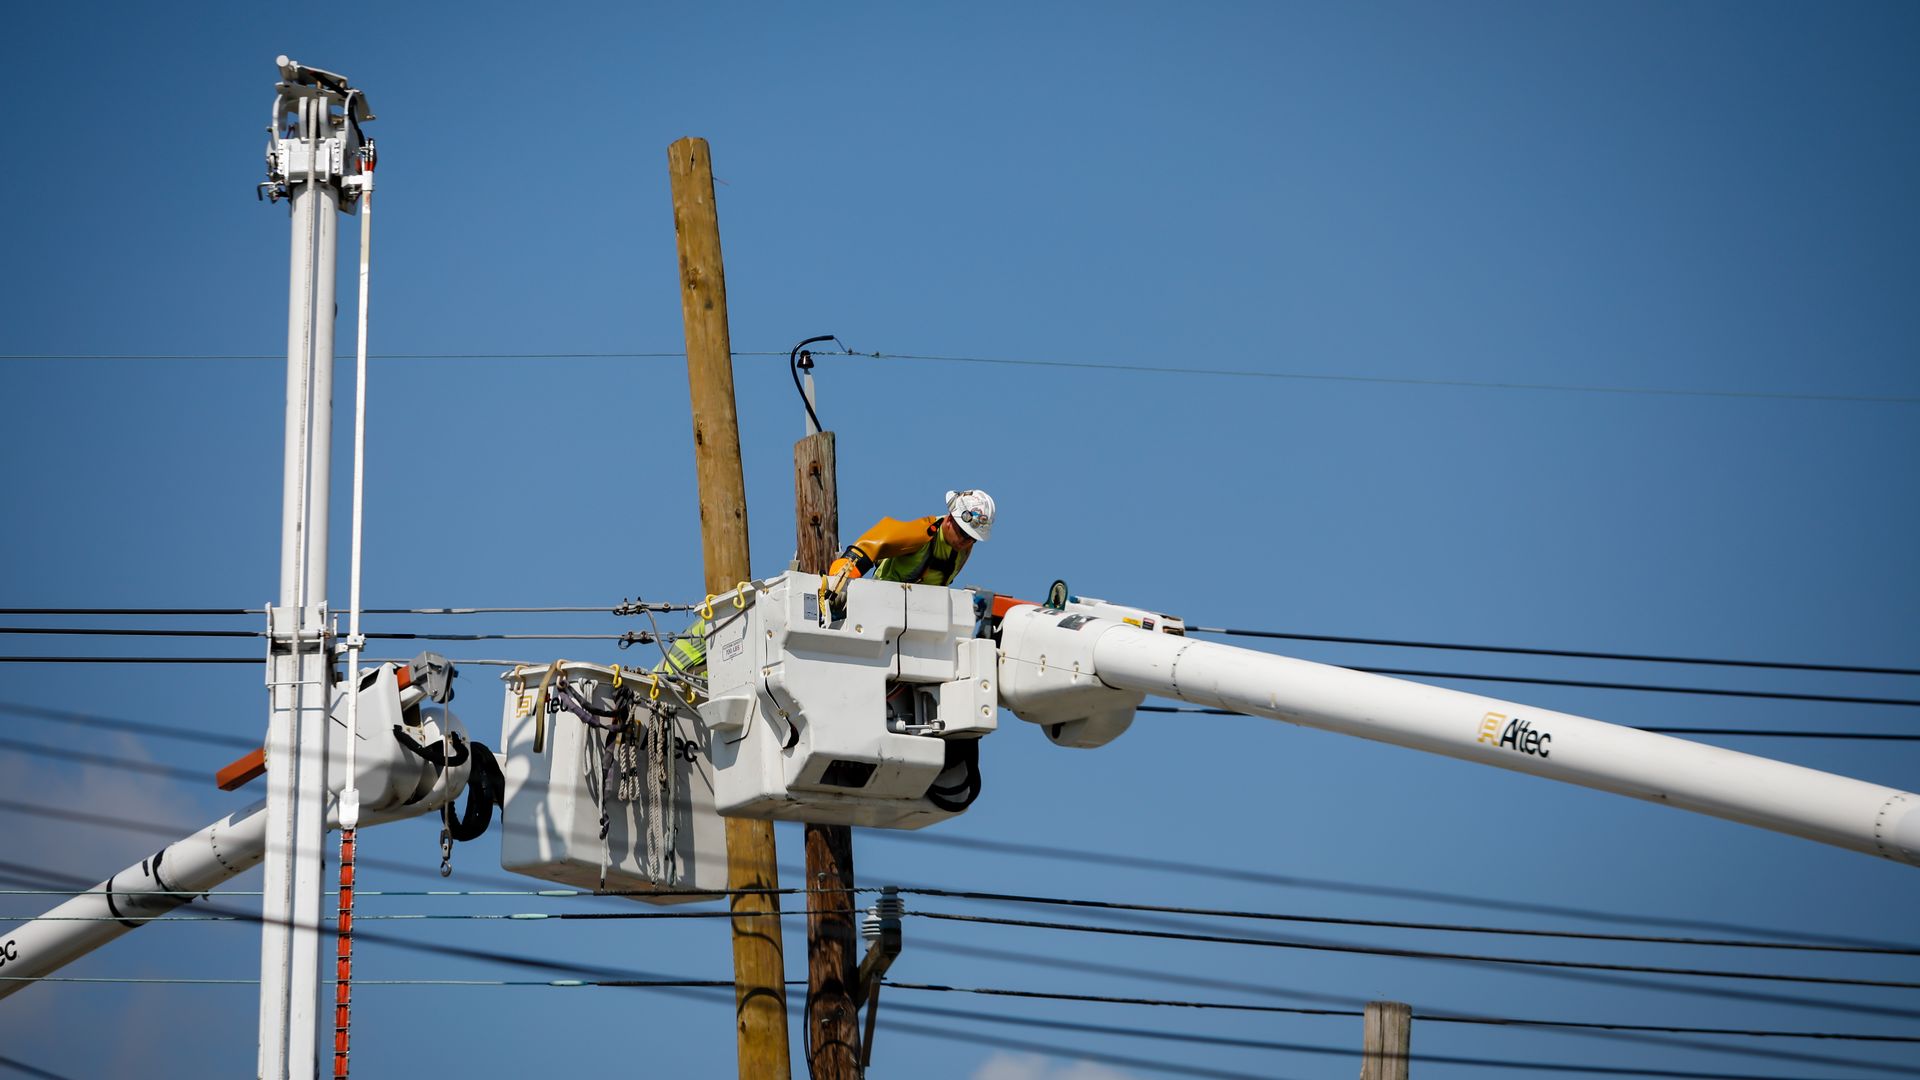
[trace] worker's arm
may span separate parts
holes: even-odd
[[[941,518],[940,514],[906,521],[884,517],[857,540],[830,566],[827,577],[835,580],[844,571],[849,579],[865,576],[880,560],[907,554],[925,545],[936,534]]]

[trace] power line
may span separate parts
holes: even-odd
[[[136,637],[141,636],[202,638],[258,638],[267,636],[264,631],[211,630],[186,628],[174,629],[145,629],[133,628],[125,629],[82,627],[0,627],[0,635],[33,635],[112,636]]]
[[[1709,696],[1847,704],[1857,704],[1920,707],[1920,699],[1821,694],[1675,686],[1663,684],[1646,684],[1510,675],[1446,672],[1392,668],[1356,667],[1348,669],[1373,674],[1413,678],[1480,681]]]
[[[1149,969],[1056,955],[997,949],[975,943],[964,946],[916,937],[913,946],[916,951],[956,955],[971,960],[989,959],[1045,969],[1051,975],[1066,969],[1100,976],[1136,979],[1160,986],[1171,984],[1275,998],[1320,1002],[1348,1007],[1352,1015],[1359,1015],[1368,998],[1293,989],[1172,971],[1159,967]],[[1614,1032],[1604,1023],[1593,1026],[1543,1024],[1539,1029],[1544,1033],[1701,1050],[1729,1056],[1798,1060],[1818,1064],[1844,1064],[1846,1060],[1792,1051],[1760,1051],[1746,1046],[1651,1032]],[[1436,1020],[1445,1017],[1415,1003],[1415,1015]],[[1693,992],[1693,987],[1674,988],[1683,993]]]
[[[1407,959],[1425,959],[1473,963],[1700,978],[1715,978],[1911,990],[1920,990],[1920,982],[1704,969],[1468,954],[1390,947],[1181,932],[1004,918],[1000,917],[910,910],[907,915],[931,920],[1204,943],[1361,954]]]
[[[200,629],[106,628],[0,627],[0,635],[71,635],[76,636],[222,638],[264,638],[269,636],[263,631],[204,630]],[[623,640],[624,634],[444,634],[405,632],[369,632],[362,636],[369,639],[451,641],[509,640]]]
[[[1850,673],[1920,676],[1920,669],[1798,662],[1708,658],[1515,646],[1504,646],[1315,634],[1199,626],[1189,625],[1186,632],[1233,636],[1421,649],[1479,652],[1633,662]]]
[[[66,655],[33,656],[28,655],[0,656],[0,663],[55,664],[263,664],[263,657],[209,657],[187,656],[166,657],[142,656],[88,656]]]
[[[4,1055],[0,1055],[0,1067],[4,1067],[41,1080],[75,1080],[70,1077],[34,1066]]]
[[[1364,1010],[1280,1006],[1245,1003],[1130,997],[1099,994],[1082,994],[999,988],[960,987],[887,980],[885,986],[896,989],[1069,1002],[1130,1005],[1206,1011],[1227,1011],[1333,1017],[1362,1017]],[[1920,1036],[1840,1032],[1646,1025],[1470,1016],[1416,1010],[1415,1018],[1426,1022],[1489,1025],[1588,1028],[1670,1034],[1703,1034],[1749,1038],[1768,1038],[1920,1044]]]
[[[1199,1045],[1343,1057],[1359,1057],[1359,1049],[1116,1025],[1098,1024],[1054,1018],[1048,1019],[910,1004],[892,1006],[900,1011],[977,1022]],[[1484,1068],[1519,1069],[1542,1072],[1579,1073],[1675,1078],[1679,1080],[1776,1080],[1770,1075],[1647,1067],[1625,1067],[1411,1052],[1406,1059],[1411,1062],[1478,1066]],[[1911,1075],[1917,1070],[1862,1061],[1848,1061],[1849,1065]]]
[[[259,616],[265,613],[263,608],[190,608],[168,607],[125,608],[39,607],[0,608],[0,616]],[[619,614],[616,605],[592,606],[466,607],[363,608],[364,615],[458,615],[508,613],[556,613]],[[698,608],[697,604],[662,604],[644,604],[646,609],[661,612],[689,611]]]
[[[89,616],[218,616],[263,615],[264,611],[258,608],[66,608],[14,607],[0,609],[0,615],[26,615],[31,616],[54,615]]]
[[[923,887],[901,887],[902,893],[948,898],[1106,910],[1144,912],[1205,917],[1446,932],[1641,943],[1906,956],[1920,956],[1920,947],[1872,947],[1735,939],[1712,939],[1666,936],[1633,935],[1373,919],[1189,907]]]
[[[1373,674],[1413,678],[1480,681],[1694,695],[1826,703],[1920,707],[1919,699],[1690,687],[1506,675],[1366,667],[1354,667],[1347,670]],[[85,664],[261,664],[261,657],[201,657],[0,655],[0,663]],[[448,636],[439,640],[473,640],[515,638],[549,639],[549,635],[479,635],[470,637]],[[523,661],[473,660],[452,660],[477,665],[517,664]],[[434,635],[367,634],[368,638],[387,637],[411,637],[434,640]],[[625,635],[590,636],[618,641]]]
[[[1139,856],[1107,854],[1074,849],[926,833],[898,834],[876,829],[873,837],[1018,855],[1083,862],[1292,887],[1600,921],[1755,935],[1809,945],[1896,952],[1908,949],[1907,945],[1840,936],[1808,935],[1722,922],[1621,914],[1599,910],[1519,902],[1497,898],[1308,878]],[[20,752],[158,775],[201,785],[207,778],[202,773],[106,754],[0,739],[0,743]],[[73,819],[109,827],[154,831],[154,826],[103,819],[99,817],[0,800],[0,805],[23,812]],[[181,836],[192,830],[182,827],[163,827],[159,835]],[[86,714],[64,713],[64,717],[82,717]]]
[[[1886,734],[1882,732],[1823,732],[1819,730],[1788,730],[1772,728],[1673,728],[1669,726],[1637,726],[1633,723],[1620,725],[1655,734],[1717,734],[1721,736],[1748,738],[1835,738],[1839,740],[1881,740],[1885,742],[1920,742],[1920,734]],[[1135,705],[1134,713],[1187,713],[1209,717],[1244,717],[1251,714],[1229,709],[1203,709],[1196,704],[1186,708],[1179,705]]]
[[[510,965],[565,972],[572,975],[589,974],[602,977],[590,979],[543,980],[535,983],[511,983],[493,980],[463,980],[467,985],[589,985],[650,988],[673,987],[732,987],[726,980],[688,980],[650,974],[645,975],[602,968],[595,965],[564,964],[538,960],[516,954],[504,954],[466,948],[408,941],[370,932],[363,935],[364,939],[395,944],[412,950],[470,958],[496,960]],[[1537,1024],[1544,1027],[1566,1027],[1581,1026],[1574,1023],[1510,1019],[1517,1025]],[[969,991],[1013,996],[1049,996],[1038,991]],[[259,916],[243,912],[230,914],[237,921],[259,921]],[[1457,1018],[1461,1022],[1505,1022],[1503,1018]],[[1812,1033],[1772,1032],[1780,1037],[1822,1037]],[[1844,1007],[1861,1011],[1852,1006],[1832,1006],[1828,1003],[1808,1000],[1801,1003],[1818,1007]],[[1628,1027],[1595,1022],[1587,1026],[1599,1030]],[[1706,1047],[1723,1053],[1745,1053],[1737,1047]],[[426,980],[390,980],[394,985],[422,983]],[[1246,1010],[1241,1007],[1224,1003],[1219,1007]],[[41,877],[65,877],[42,871]],[[937,951],[939,943],[921,943]],[[1759,1034],[1754,1032],[1725,1032],[1719,1034]],[[1895,1012],[1868,1008],[1866,1012]],[[726,912],[714,912],[714,917],[724,917]],[[221,911],[209,904],[204,910]],[[1836,1033],[1826,1037],[1847,1038]]]
[[[1202,368],[1146,364],[932,354],[845,351],[819,354],[872,360],[949,363],[1143,374],[1429,387],[1594,394],[1890,404],[1920,404],[1920,397],[1893,395],[1833,394],[1541,383],[1492,380],[1442,379],[1225,368]],[[451,360],[678,359],[685,352],[580,352],[466,352],[369,354],[369,360]],[[0,354],[0,360],[283,361],[284,354],[202,353],[65,353]],[[733,357],[786,357],[785,351],[734,351]]]
[[[9,713],[69,725],[109,729],[148,736],[249,751],[260,745],[261,739],[221,734],[202,730],[148,722],[134,721],[10,702],[0,702],[0,713]]]
[[[1715,920],[1686,919],[1508,899],[1496,897],[1293,875],[1133,854],[1089,851],[1079,848],[977,838],[921,831],[906,833],[870,829],[862,838],[945,847],[1037,858],[1053,862],[1071,862],[1186,875],[1285,888],[1296,888],[1361,896],[1412,901],[1624,925],[1663,926],[1677,929],[1753,935],[1791,941],[1806,941],[1884,948],[1901,948],[1905,945],[1849,936],[1780,930]]]

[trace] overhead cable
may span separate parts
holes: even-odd
[[[1318,372],[1276,371],[1241,368],[1210,368],[1128,363],[910,353],[850,351],[834,354],[870,360],[968,364],[1036,368],[1272,380],[1638,396],[1657,396],[1920,405],[1920,397],[1893,395],[1839,394],[1563,384],[1492,380],[1442,379]],[[369,359],[392,360],[456,360],[679,359],[685,352],[475,352],[372,354]],[[0,355],[0,360],[33,360],[264,361],[284,360],[284,354],[206,353],[22,353]],[[733,351],[732,356],[787,356],[786,351]]]
[[[899,891],[905,894],[997,902],[1106,910],[1149,912],[1189,916],[1462,933],[1658,944],[1907,956],[1920,956],[1920,947],[1880,947],[1755,940],[1636,935],[1389,920],[1160,905],[1101,900],[920,887],[901,887]]]
[[[1531,1026],[1563,1028],[1589,1028],[1669,1034],[1696,1034],[1734,1037],[1876,1042],[1920,1044],[1920,1035],[1887,1035],[1867,1033],[1632,1024],[1475,1016],[1415,1010],[1415,1019],[1427,1022],[1482,1025]],[[1130,1005],[1208,1011],[1227,1011],[1335,1017],[1362,1017],[1365,1010],[1269,1005],[1246,1003],[1131,997],[1100,994],[1082,994],[999,988],[963,987],[886,980],[886,987],[895,989],[1082,1003]]]
[[[1285,874],[1237,866],[1228,866],[1128,853],[1090,851],[1077,847],[999,840],[924,831],[904,832],[869,830],[862,838],[1037,858],[1053,862],[1074,862],[1290,888],[1467,907],[1479,911],[1505,911],[1530,915],[1578,919],[1620,925],[1663,926],[1681,930],[1693,930],[1872,947],[1901,948],[1905,945],[1845,935],[1759,927],[1725,921],[1679,918],[1428,889]]]
[[[1811,730],[1761,729],[1704,727],[1647,726],[1621,725],[1632,729],[1651,733],[1675,735],[1713,735],[1731,737],[1762,737],[1852,740],[1920,741],[1920,734],[1883,733],[1850,731],[1846,732]],[[1143,706],[1136,707],[1136,712],[1233,716],[1250,716],[1239,711],[1207,707]]]
[[[1479,681],[1693,695],[1848,704],[1857,704],[1920,707],[1920,699],[1861,696],[1674,686],[1665,684],[1647,684],[1510,675],[1466,673],[1356,666],[1348,670],[1381,675],[1412,678]]]
[[[1016,919],[989,916],[910,910],[907,915],[931,920],[1204,943],[1361,954],[1410,959],[1425,959],[1487,964],[1660,975],[1693,978],[1714,978],[1910,990],[1920,990],[1920,982],[1710,969],[1700,969],[1456,953],[1389,947],[1208,934]]]
[[[1869,674],[1920,676],[1920,669],[1783,661],[1768,661],[1526,647],[1346,636],[1199,626],[1188,625],[1187,632],[1260,638],[1436,650],[1480,652],[1632,662]]]
[[[1198,1045],[1353,1058],[1364,1053],[1358,1048],[1320,1045],[1096,1023],[906,1004],[894,1006],[902,1011],[957,1020]],[[1518,1069],[1539,1072],[1672,1078],[1676,1080],[1775,1080],[1777,1075],[1637,1066],[1631,1067],[1414,1052],[1407,1054],[1407,1061],[1428,1064],[1473,1065],[1481,1068]],[[1920,1074],[1920,1070],[1851,1059],[1841,1059],[1835,1063],[1908,1075]]]
[[[1341,1006],[1355,1016],[1371,998],[1334,994],[1184,973],[1159,966],[1149,968],[1123,965],[1049,953],[997,949],[974,942],[962,945],[918,937],[913,945],[917,951],[959,956],[971,961],[988,959],[1044,969],[1050,975],[1068,971],[1143,981],[1156,986],[1178,985],[1271,998],[1317,1002],[1325,1006]],[[1737,1043],[1715,1042],[1705,1038],[1649,1032],[1616,1032],[1603,1029],[1608,1025],[1591,1028],[1576,1026],[1560,1027],[1548,1025],[1537,1028],[1541,1033],[1579,1038],[1630,1042],[1690,1050],[1704,1050],[1725,1056],[1779,1058],[1781,1051],[1764,1051]],[[1788,1051],[1784,1056],[1832,1065],[1834,1060]],[[1442,1014],[1414,1002],[1415,1016],[1433,1018]],[[1686,995],[1698,989],[1707,996],[1720,997],[1704,989],[1683,985],[1669,988]]]

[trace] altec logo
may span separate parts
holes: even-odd
[[[1551,734],[1534,728],[1530,722],[1490,711],[1483,717],[1479,728],[1478,741],[1525,754],[1545,758],[1550,756],[1548,745],[1552,739]]]
[[[0,948],[0,967],[4,967],[8,961],[18,960],[19,956],[16,941],[9,938]]]

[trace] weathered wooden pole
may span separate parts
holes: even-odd
[[[1363,1020],[1363,1055],[1360,1080],[1408,1080],[1412,1013],[1409,1005],[1396,1002],[1374,1001],[1366,1004]]]
[[[807,1063],[811,1080],[857,1080],[861,1076],[856,996],[859,965],[851,827],[808,823],[805,827],[806,882],[810,892],[808,935]],[[794,446],[798,570],[823,575],[839,551],[834,434],[823,430],[805,437]]]
[[[707,593],[724,593],[750,577],[748,528],[736,413],[720,238],[708,146],[705,140],[688,136],[668,148],[686,339]],[[790,1075],[783,962],[774,831],[769,821],[726,819],[735,978],[738,1067],[740,1080],[786,1080]]]

